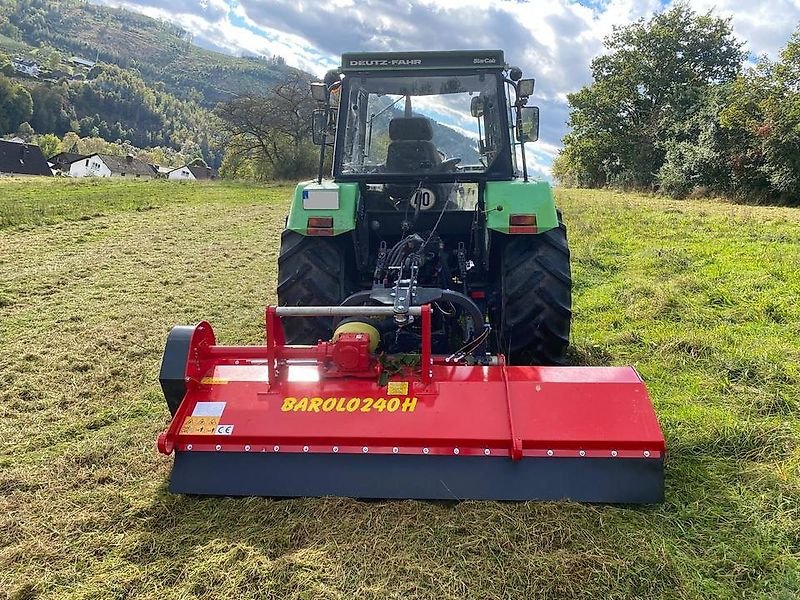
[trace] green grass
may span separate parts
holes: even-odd
[[[206,499],[172,496],[165,491],[171,461],[155,452],[155,437],[168,421],[156,378],[165,335],[171,325],[209,319],[223,343],[256,343],[261,337],[262,304],[274,300],[276,253],[290,188],[225,184],[195,185],[27,180],[0,180],[0,210],[6,219],[0,240],[0,589],[11,598],[293,598],[516,598],[797,598],[800,594],[800,418],[800,211],[696,201],[679,202],[607,192],[561,191],[558,196],[570,231],[576,286],[572,360],[590,364],[634,364],[646,379],[668,441],[667,502],[657,507],[634,508],[552,503],[484,503],[362,502],[346,499]]]

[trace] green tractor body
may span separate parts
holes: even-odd
[[[568,343],[571,313],[571,280],[566,232],[548,183],[527,178],[524,144],[538,139],[538,108],[526,106],[534,82],[506,65],[502,51],[481,51],[344,54],[341,67],[311,88],[320,105],[313,118],[314,140],[321,145],[319,178],[298,184],[280,245],[278,299],[282,306],[395,305],[397,317],[372,324],[381,331],[382,350],[395,354],[419,346],[419,331],[406,313],[408,306],[430,304],[434,310],[433,352],[448,355],[462,351],[502,355],[515,364],[561,364]],[[286,319],[287,343],[310,344],[331,338],[335,324],[330,318]],[[325,153],[333,149],[332,178],[322,177]]]

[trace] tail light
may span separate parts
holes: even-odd
[[[536,215],[521,214],[510,215],[509,224],[509,233],[515,234],[533,234],[538,233]]]
[[[333,217],[309,217],[307,221],[307,235],[314,236],[332,236],[334,232],[333,229]]]

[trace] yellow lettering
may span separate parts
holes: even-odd
[[[292,397],[284,397],[281,407],[281,412],[353,412],[360,411],[365,413],[374,410],[378,412],[415,412],[418,397],[408,397],[402,398],[394,396],[387,399],[383,397],[376,398],[368,397],[364,398],[354,397],[349,398],[343,397],[331,397],[323,399],[322,397],[304,397],[300,398]]]
[[[406,398],[402,405],[402,412],[414,412],[417,401],[416,397]]]

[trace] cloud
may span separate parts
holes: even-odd
[[[538,80],[534,99],[542,109],[541,143],[535,145],[536,166],[547,169],[567,129],[567,94],[590,82],[590,61],[603,51],[603,40],[614,28],[647,17],[678,0],[553,0],[549,2],[462,0],[270,0],[189,0],[178,4],[169,0],[96,0],[102,3],[121,6],[179,24],[193,33],[196,43],[210,48],[237,54],[282,55],[289,64],[320,75],[338,63],[338,56],[344,51],[377,51],[431,49],[503,48],[507,59]],[[689,0],[690,6],[699,12],[713,10],[716,15],[731,17],[735,34],[753,55],[766,54],[774,58],[800,20],[800,0]]]

